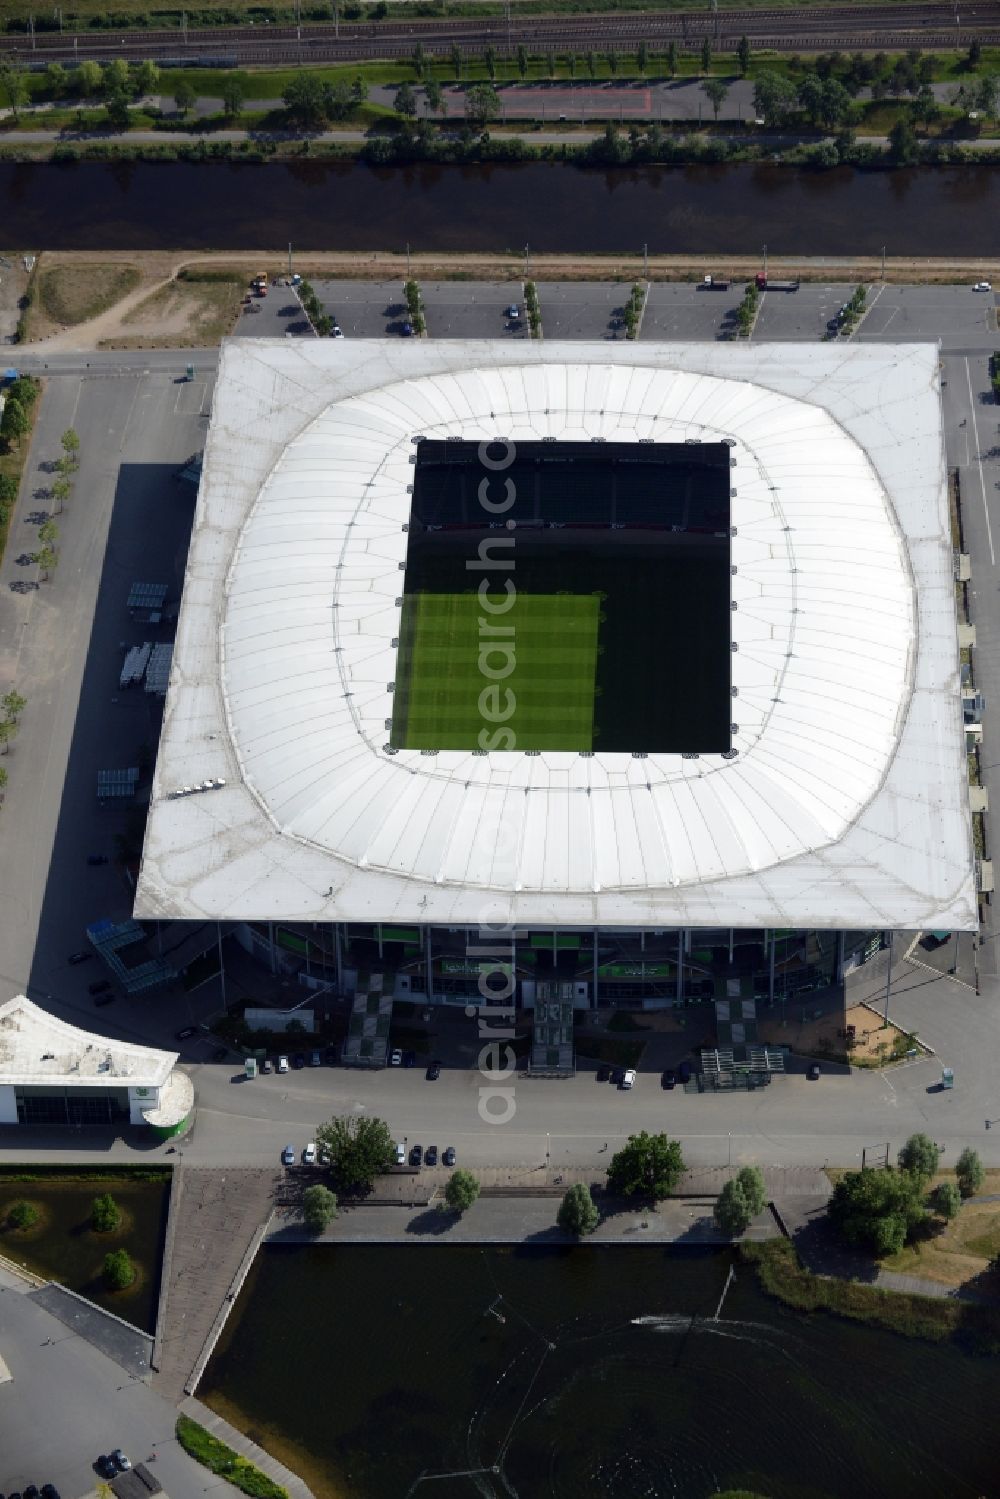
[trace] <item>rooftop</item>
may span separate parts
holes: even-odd
[[[179,1055],[107,1038],[64,1022],[21,995],[0,1004],[0,1085],[58,1085],[74,1087],[110,1086],[159,1088],[168,1079]]]
[[[189,559],[136,906],[138,916],[620,926],[974,927],[976,917],[936,346],[716,345],[238,340],[224,346]],[[396,713],[417,450],[437,438],[479,444],[726,444],[730,456],[731,722],[704,753],[594,747],[493,749],[409,741]],[[528,533],[522,520],[476,533],[467,563],[493,605]],[[670,693],[677,679],[653,640],[642,661],[651,694]],[[504,471],[484,468],[499,518]],[[690,540],[684,521],[671,518],[676,545]],[[594,630],[577,608],[572,628]]]

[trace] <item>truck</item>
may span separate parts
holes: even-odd
[[[708,290],[717,290],[724,291],[730,289],[731,280],[708,274],[703,277],[702,288]]]
[[[767,290],[774,291],[796,292],[800,286],[800,279],[775,280],[768,277],[764,272],[756,274],[755,280],[758,290],[763,291]]]

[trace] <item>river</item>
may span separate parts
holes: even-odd
[[[268,1247],[248,1277],[198,1394],[298,1470],[322,1499],[622,1499],[705,1499],[721,1490],[742,1487],[773,1499],[991,1499],[999,1495],[995,1419],[1000,1390],[1000,1362],[832,1318],[792,1312],[763,1296],[750,1269],[740,1268],[714,1321],[731,1260],[729,1251],[610,1247],[448,1247],[417,1242],[406,1246]]]
[[[427,252],[520,252],[526,243],[539,253],[636,253],[646,244],[652,254],[757,254],[765,242],[772,254],[830,257],[878,254],[905,256],[995,256],[1000,218],[1000,171],[982,166],[859,172],[846,168],[814,172],[775,164],[601,170],[542,163],[480,167],[421,165],[404,168],[370,168],[361,162],[280,162],[276,163],[0,163],[0,238],[5,246],[35,249],[98,250],[283,248],[290,240],[298,250],[412,249]]]

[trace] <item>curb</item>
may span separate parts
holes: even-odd
[[[170,1193],[168,1201],[168,1215],[161,1269],[161,1278],[154,1335],[153,1349],[150,1360],[151,1369],[159,1372],[173,1254],[182,1188],[182,1166],[180,1163],[172,1168]]]

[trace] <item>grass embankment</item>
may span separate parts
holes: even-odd
[[[15,496],[19,490],[31,443],[41,397],[40,381],[33,381],[38,391],[36,398],[27,412],[29,427],[19,440],[8,442],[0,438],[0,475],[13,481]],[[10,524],[17,500],[7,503],[0,503],[0,560],[4,554],[8,537]]]
[[[180,1414],[175,1429],[178,1441],[187,1453],[204,1466],[255,1499],[288,1499],[287,1490],[276,1483],[255,1466],[190,1418]]]
[[[786,1239],[760,1243],[741,1243],[738,1247],[742,1262],[753,1265],[763,1290],[788,1306],[803,1312],[821,1311],[907,1336],[933,1342],[958,1340],[978,1353],[1000,1354],[1000,1308],[948,1298],[934,1298],[886,1290],[843,1278],[818,1276],[804,1268],[793,1245]]]
[[[42,338],[57,328],[74,327],[86,322],[111,308],[140,284],[143,275],[137,266],[96,262],[71,266],[54,266],[40,271],[37,294],[26,320],[27,340]]]

